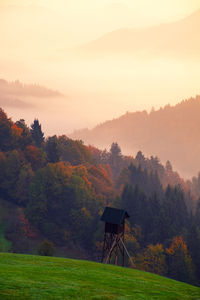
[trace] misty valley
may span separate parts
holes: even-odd
[[[97,299],[200,300],[200,81],[200,9],[198,0],[183,1],[175,0],[162,1],[158,0],[88,0],[84,1],[46,0],[1,0],[0,5],[0,32],[1,40],[0,63],[0,299],[38,300],[61,299]]]

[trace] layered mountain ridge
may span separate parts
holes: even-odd
[[[87,56],[91,57],[126,53],[131,55],[148,56],[146,57],[153,56],[176,57],[200,58],[200,41],[198,29],[200,26],[200,9],[191,15],[179,21],[171,23],[163,24],[146,28],[132,29],[122,28],[106,34],[95,40],[81,46],[73,49],[72,52],[75,55],[81,54],[82,57]]]
[[[140,111],[131,113],[127,113],[116,119],[111,120],[101,124],[90,130],[85,129],[75,132],[70,136],[77,139],[81,139],[87,144],[91,144],[101,148],[108,148],[112,142],[118,142],[124,152],[131,155],[136,154],[139,149],[146,155],[156,155],[164,162],[170,159],[176,170],[180,172],[182,176],[189,177],[197,174],[200,170],[200,120],[199,116],[200,108],[200,96],[195,96],[197,97],[185,100],[174,106],[168,105],[156,111],[152,110],[149,114],[145,111]]]

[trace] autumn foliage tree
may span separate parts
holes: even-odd
[[[27,160],[31,165],[33,170],[36,170],[44,166],[46,161],[45,153],[40,149],[37,147],[33,145],[28,145],[25,149],[24,153]]]
[[[23,119],[21,119],[16,122],[15,121],[16,126],[22,130],[21,135],[19,146],[22,150],[24,150],[26,146],[30,145],[34,142],[33,141],[30,129],[25,122],[25,120]]]
[[[168,268],[167,275],[171,278],[181,281],[187,282],[190,283],[194,283],[194,268],[191,257],[190,256],[188,252],[188,248],[186,242],[184,241],[182,236],[178,236],[174,237],[172,242],[169,248],[166,249],[167,259],[167,264]]]
[[[126,230],[126,245],[137,268],[191,283],[195,283],[194,274],[199,278],[200,253],[200,203],[197,199],[199,191],[199,178],[187,183],[178,176],[168,161],[165,168],[157,157],[146,158],[140,150],[135,157],[122,155],[119,145],[115,142],[111,146],[110,151],[98,149],[92,146],[85,146],[82,141],[75,141],[65,136],[51,136],[45,139],[38,120],[35,120],[30,129],[23,119],[13,123],[1,108],[0,113],[0,209],[3,201],[13,206],[12,215],[6,224],[7,228],[5,235],[12,245],[12,251],[29,253],[37,248],[34,239],[38,238],[37,243],[44,239],[54,243],[56,248],[70,247],[81,249],[82,253],[91,259],[97,259],[102,247],[103,227],[100,221],[100,217],[106,205],[126,209],[131,216],[127,223]],[[192,207],[192,199],[196,200],[197,205]],[[194,273],[193,262],[197,268]],[[183,235],[187,242],[183,241]]]
[[[158,244],[154,245],[150,244],[149,246],[142,251],[144,252],[139,252],[137,256],[134,258],[136,265],[136,267],[142,270],[154,273],[161,275],[166,275],[166,258],[164,249],[162,244]]]

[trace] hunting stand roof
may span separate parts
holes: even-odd
[[[122,224],[124,219],[130,217],[126,211],[121,209],[113,208],[109,207],[105,207],[104,211],[101,217],[101,221],[105,221],[104,222],[118,225]]]

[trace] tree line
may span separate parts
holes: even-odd
[[[85,146],[82,141],[75,141],[63,135],[45,138],[38,120],[34,120],[29,129],[24,120],[14,122],[8,118],[5,112],[0,109],[0,203],[8,202],[15,207],[9,215],[4,234],[6,239],[11,242],[10,251],[28,253],[36,253],[39,241],[47,240],[53,244],[58,254],[61,249],[74,249],[78,247],[88,258],[98,260],[101,254],[103,234],[103,225],[99,220],[104,207],[108,205],[126,209],[131,217],[126,227],[126,238],[128,247],[135,265],[137,268],[167,276],[179,280],[199,285],[200,271],[200,203],[198,195],[197,181],[185,182],[173,169],[169,161],[163,166],[157,157],[145,158],[140,150],[135,157],[122,155],[119,145],[114,142],[109,150],[100,150],[92,146]],[[5,225],[1,222],[0,216],[0,227]],[[44,252],[40,246],[40,254]]]

